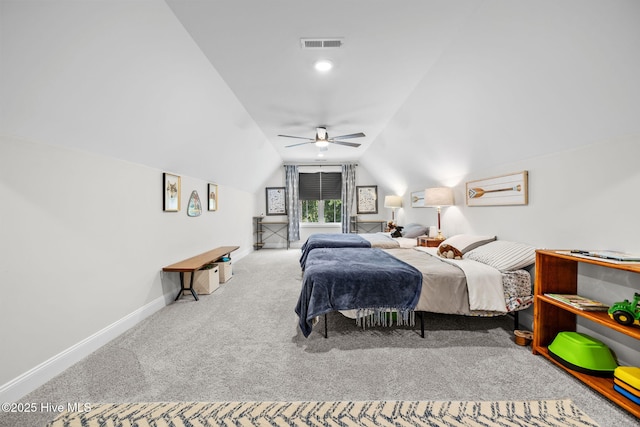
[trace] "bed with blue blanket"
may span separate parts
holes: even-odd
[[[410,237],[392,237],[390,232],[380,232],[376,233],[367,233],[361,234],[347,233],[318,233],[310,235],[301,248],[300,266],[304,271],[308,254],[313,250],[319,248],[343,248],[348,247],[371,248],[389,249],[404,248],[412,248],[416,246],[417,242],[416,238]]]
[[[419,314],[425,312],[471,316],[498,316],[514,313],[514,327],[518,325],[517,313],[533,304],[532,274],[534,270],[535,248],[527,248],[525,260],[517,265],[496,267],[495,261],[504,261],[506,256],[511,260],[515,251],[522,248],[508,242],[493,242],[484,246],[484,253],[479,249],[469,252],[469,257],[459,260],[445,259],[437,255],[437,248],[417,247],[412,250],[402,249],[383,250],[374,248],[317,248],[309,253],[303,277],[302,288],[296,308],[300,328],[305,336],[309,335],[317,318],[332,311],[338,311],[348,317],[356,319],[356,324],[389,326],[383,313],[398,311],[399,325],[413,325],[414,312]],[[474,251],[484,262],[471,259]]]
[[[299,317],[299,326],[305,338],[311,333],[314,319],[329,312],[339,310],[358,310],[372,316],[392,310],[398,313],[398,318],[406,321],[415,308],[420,296],[422,285],[422,274],[414,267],[380,249],[363,247],[352,247],[348,248],[318,248],[308,253],[301,291],[295,310]]]

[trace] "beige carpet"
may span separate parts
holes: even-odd
[[[71,412],[63,413],[51,423],[49,427],[166,427],[235,426],[434,426],[527,426],[598,426],[595,422],[575,406],[571,400],[544,400],[540,401],[496,401],[492,402],[430,401],[296,402],[243,402],[103,404],[92,406],[88,412]]]

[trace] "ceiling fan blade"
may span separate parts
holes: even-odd
[[[348,142],[344,141],[330,140],[328,142],[336,144],[343,145],[351,147],[358,147],[362,144]]]
[[[315,143],[316,142],[312,140],[310,141],[305,142],[289,145],[285,146],[285,148],[293,147],[298,146],[299,146],[311,143]]]
[[[295,136],[285,135],[278,135],[276,136],[283,137],[291,138],[302,139],[307,140],[311,142],[315,142],[315,139],[304,137]]]
[[[343,139],[356,138],[363,137],[367,136],[363,133],[361,132],[357,133],[333,137],[330,139]]]

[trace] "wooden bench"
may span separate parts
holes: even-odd
[[[197,302],[199,299],[197,294],[194,290],[193,285],[195,271],[202,269],[205,266],[209,264],[220,260],[226,256],[230,257],[230,253],[238,249],[240,246],[223,246],[170,265],[163,268],[162,270],[166,272],[179,272],[181,288],[175,300],[179,299],[184,291],[189,290]],[[184,272],[190,272],[190,286],[185,288],[184,279]]]

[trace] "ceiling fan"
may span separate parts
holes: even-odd
[[[286,135],[277,135],[281,137],[293,138],[306,140],[306,142],[299,143],[286,146],[285,148],[289,148],[306,144],[313,143],[323,151],[326,150],[329,143],[337,144],[356,148],[360,146],[361,144],[344,141],[340,139],[346,139],[363,137],[367,136],[362,132],[339,136],[330,138],[325,127],[317,127],[315,138],[310,138]]]

